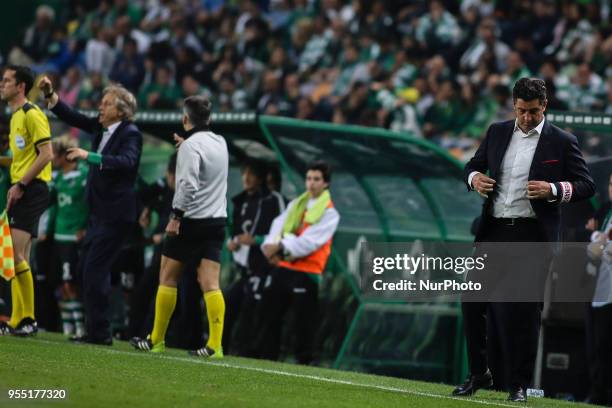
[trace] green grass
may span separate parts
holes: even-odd
[[[479,392],[474,398],[462,399],[449,397],[452,387],[447,385],[419,382],[387,377],[234,357],[212,362],[187,356],[184,351],[171,349],[159,356],[135,351],[125,342],[116,342],[113,347],[69,344],[60,334],[40,333],[34,338],[0,337],[0,407],[22,407],[59,406],[116,408],[163,407],[289,407],[439,407],[526,406],[505,402],[506,394],[487,391]],[[66,400],[8,400],[8,389],[66,389]],[[588,406],[549,399],[531,398],[527,407],[573,407]]]

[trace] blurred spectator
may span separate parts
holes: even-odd
[[[84,81],[81,86],[78,98],[78,107],[82,109],[95,109],[100,100],[101,100],[106,83],[102,74],[98,72],[91,72],[88,81]]]
[[[111,29],[105,28],[96,28],[94,30],[95,36],[88,41],[85,50],[85,59],[86,67],[88,72],[101,72],[106,78],[109,75],[115,60],[115,51],[111,45],[113,41],[113,33]]]
[[[418,21],[418,25],[416,31],[416,38],[424,49],[429,50],[442,50],[447,47],[451,47],[459,42],[461,34],[461,30],[457,22],[455,17],[446,10],[442,2],[438,0],[432,0],[429,5],[429,12],[421,17]]]
[[[125,49],[124,46],[129,39],[133,39],[137,46],[137,51],[139,54],[143,54],[150,48],[151,41],[148,35],[141,31],[132,27],[132,23],[128,15],[121,15],[115,22],[114,28],[115,34],[115,49],[118,53]]]
[[[170,68],[164,65],[156,67],[155,74],[155,78],[154,82],[145,85],[141,90],[138,96],[139,107],[140,106],[146,109],[175,109],[178,107],[177,102],[180,98],[180,89],[175,85],[172,77]]]
[[[482,57],[488,53],[492,54],[497,68],[501,71],[506,70],[506,62],[507,58],[510,53],[510,49],[508,45],[498,40],[498,29],[494,19],[490,18],[486,18],[481,21],[478,30],[478,36],[461,57],[460,64],[462,69],[468,71],[472,71],[476,69]]]
[[[31,59],[36,62],[40,62],[49,56],[49,47],[53,40],[53,26],[55,18],[55,12],[50,6],[44,5],[40,5],[36,10],[35,19],[34,23],[26,30],[21,46],[23,51]]]
[[[259,99],[257,106],[257,112],[270,115],[278,115],[280,111],[281,94],[280,79],[279,75],[273,71],[268,71],[264,74],[263,81],[263,87],[262,85],[263,94]]]
[[[202,87],[198,81],[191,75],[187,75],[183,77],[181,89],[182,89],[182,97],[185,98],[190,96],[201,95],[206,96],[212,98],[211,92],[206,88]]]
[[[506,69],[501,78],[502,83],[510,88],[513,88],[515,83],[521,78],[526,77],[531,77],[531,74],[524,62],[520,53],[514,51],[507,55],[506,64]]]
[[[456,122],[455,114],[459,107],[459,101],[457,97],[457,84],[450,80],[443,80],[438,89],[435,95],[434,103],[427,111],[425,115],[423,129],[425,136],[429,138],[443,136],[452,131]]]
[[[67,72],[63,79],[58,93],[61,99],[67,104],[72,107],[76,107],[81,88],[81,73],[79,69],[75,67],[71,67]]]
[[[584,5],[577,2],[569,1],[563,1],[561,4],[562,17],[555,26],[554,31],[554,37],[552,42],[543,50],[546,55],[556,54],[558,60],[563,63],[569,62],[580,56],[586,50],[588,45],[592,40],[593,28],[590,22],[585,18]]]
[[[137,93],[140,86],[144,78],[144,58],[138,53],[137,46],[137,41],[130,37],[124,40],[122,51],[118,54],[109,76],[111,80],[118,82],[132,92]]]
[[[590,65],[586,62],[580,64],[577,68],[575,73],[568,88],[568,97],[565,101],[571,110],[583,111],[587,112],[594,111],[603,110],[605,105],[605,86],[601,77],[592,71]]]
[[[185,16],[179,14],[172,17],[170,21],[171,33],[170,40],[170,45],[173,49],[184,48],[190,48],[195,54],[199,55],[203,52],[203,48],[199,40],[192,31],[189,31],[188,21]]]

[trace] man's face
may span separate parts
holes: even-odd
[[[528,101],[518,98],[514,104],[514,109],[517,119],[519,127],[525,132],[528,132],[533,129],[543,120],[546,107],[546,100],[543,104],[537,99]]]
[[[318,197],[324,190],[328,188],[328,183],[324,181],[323,175],[320,170],[309,170],[306,174],[306,190],[310,193],[311,197]]]
[[[121,120],[121,116],[119,111],[116,105],[116,97],[113,93],[108,93],[103,96],[103,98],[99,106],[99,121],[102,125],[107,126],[112,124]]]
[[[22,92],[24,91],[25,84],[21,84],[17,85],[15,77],[15,71],[8,69],[4,71],[1,84],[0,85],[0,98],[4,101],[9,102]]]
[[[241,176],[243,187],[245,191],[251,192],[255,191],[259,186],[261,182],[255,173],[251,169],[247,167],[242,171]]]

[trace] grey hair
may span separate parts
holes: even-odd
[[[135,114],[137,109],[137,104],[136,99],[132,93],[122,86],[117,84],[113,84],[106,87],[103,91],[103,95],[109,94],[113,94],[115,97],[115,102],[117,110],[119,111],[124,120],[133,120]]]
[[[183,111],[187,116],[189,121],[194,127],[205,128],[209,126],[211,119],[212,104],[207,96],[199,95],[189,97],[184,100]]]

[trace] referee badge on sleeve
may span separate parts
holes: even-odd
[[[26,144],[25,139],[20,135],[16,135],[15,140],[15,145],[20,149],[24,149]]]

